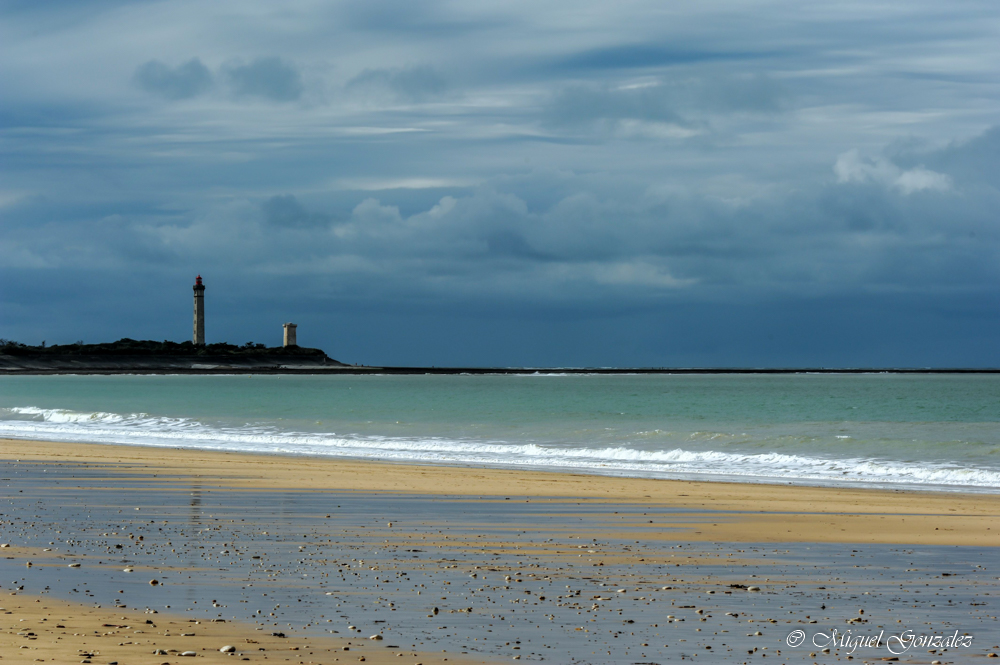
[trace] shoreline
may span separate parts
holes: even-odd
[[[94,442],[21,437],[17,435],[0,436],[0,442],[38,442],[47,444],[92,445],[161,450],[170,450],[254,456],[270,459],[294,459],[409,467],[457,469],[534,473],[617,479],[623,481],[639,481],[643,480],[733,485],[737,486],[792,487],[838,490],[925,493],[933,495],[992,496],[1000,497],[1000,487],[969,485],[926,484],[886,481],[848,480],[830,481],[826,479],[806,477],[788,477],[731,474],[716,472],[651,475],[636,471],[620,470],[603,471],[597,468],[491,462],[445,461],[428,461],[386,458],[372,459],[359,455],[339,455],[284,451],[278,452],[237,449],[221,450],[195,445],[167,445],[114,441]]]
[[[556,374],[571,375],[782,375],[809,374],[847,375],[886,374],[915,375],[991,375],[1000,374],[1000,368],[688,368],[550,368],[472,367],[406,367],[347,365],[324,367],[267,366],[251,367],[220,365],[216,367],[148,367],[138,366],[126,369],[119,367],[65,367],[43,368],[0,367],[0,376],[39,376],[62,375],[100,376],[105,375],[373,375],[550,375]]]
[[[177,479],[196,479],[200,485],[232,490],[251,489],[322,490],[459,497],[502,497],[506,500],[575,500],[595,504],[613,503],[693,511],[698,520],[680,525],[680,537],[690,540],[720,542],[771,542],[860,543],[1000,546],[1000,494],[940,492],[899,489],[820,487],[803,485],[633,478],[563,472],[377,462],[306,456],[291,456],[93,443],[67,443],[27,440],[0,439],[0,460],[81,465],[132,473],[138,490],[145,480],[164,475]]]

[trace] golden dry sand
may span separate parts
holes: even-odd
[[[368,639],[367,635],[358,638],[306,637],[291,634],[284,638],[272,636],[271,632],[238,622],[207,622],[166,614],[149,614],[116,609],[102,609],[47,597],[11,594],[0,597],[0,659],[4,664],[45,662],[68,663],[90,662],[101,665],[109,663],[156,665],[194,663],[209,665],[233,665],[241,662],[304,665],[332,662],[386,664],[462,665],[493,662],[389,647],[389,641]],[[232,654],[219,652],[226,646],[236,647]],[[193,651],[197,659],[181,655]]]
[[[722,542],[820,542],[1000,546],[1000,496],[991,494],[807,487],[800,486],[621,478],[564,473],[436,466],[421,466],[307,457],[273,456],[195,450],[13,440],[0,440],[0,459],[61,463],[80,463],[130,474],[157,476],[158,481],[197,481],[201,486],[236,489],[343,490],[525,499],[573,499],[635,505],[635,512],[615,525],[617,529],[632,527],[649,537],[649,521],[642,518],[642,506],[693,509],[701,514],[687,514],[675,521],[658,519],[653,528],[662,526],[664,538]],[[136,478],[129,477],[122,484],[142,486]]]

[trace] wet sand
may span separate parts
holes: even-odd
[[[231,664],[235,661],[290,663],[366,662],[381,665],[407,663],[434,665],[483,662],[385,647],[385,641],[292,635],[281,636],[280,631],[266,632],[245,623],[189,619],[181,615],[99,608],[37,595],[5,597],[0,612],[0,658],[6,663],[56,662],[61,663],[185,663]]]
[[[666,528],[681,528],[685,539],[716,542],[832,542],[1000,546],[1000,495],[817,487],[737,483],[638,479],[513,470],[391,464],[323,458],[270,456],[173,449],[7,440],[0,440],[0,459],[45,462],[69,462],[108,467],[133,474],[135,487],[141,488],[141,478],[194,477],[206,486],[246,489],[352,490],[438,495],[508,497],[518,499],[568,498],[711,511],[698,521],[659,524]]]
[[[105,649],[92,663],[184,663],[187,657],[151,653],[164,628],[200,621],[194,635],[164,648],[194,650],[200,657],[313,663],[365,659],[369,662],[496,662],[513,659],[573,663],[751,662],[764,656],[781,662],[878,661],[888,657],[916,663],[977,662],[1000,649],[996,599],[1000,592],[996,560],[998,496],[640,480],[526,472],[414,466],[112,446],[0,441],[0,575],[0,605],[16,614],[0,614],[0,655],[6,662],[68,661],[97,639]],[[904,636],[915,634],[901,654],[878,647],[852,646],[842,638]],[[215,651],[228,643],[243,649],[254,639],[267,651],[228,657]],[[798,629],[809,639],[803,646],[788,641]],[[971,640],[968,646],[942,641],[950,634]],[[157,635],[145,633],[139,621],[154,620]],[[33,653],[46,643],[65,652]],[[821,644],[835,630],[841,642]]]

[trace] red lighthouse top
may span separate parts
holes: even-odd
[[[200,275],[199,274],[196,278],[196,286],[198,286],[202,285],[202,279]]]

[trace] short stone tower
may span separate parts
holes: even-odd
[[[291,323],[283,323],[284,334],[283,347],[293,347],[297,346],[297,341],[296,334],[297,324]]]
[[[205,346],[205,320],[204,299],[205,287],[202,282],[202,278],[199,274],[196,278],[196,282],[193,287],[194,295],[193,343],[197,346]]]

